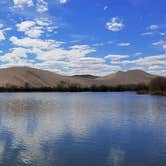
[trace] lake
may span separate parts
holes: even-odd
[[[28,165],[33,166],[166,166],[166,97],[145,95],[137,95],[134,93],[0,93],[0,165],[7,166],[24,166]]]

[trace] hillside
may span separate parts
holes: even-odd
[[[75,83],[80,83],[79,80],[76,80],[72,78],[56,74],[56,73],[51,72],[37,69],[26,67],[11,67],[13,68],[0,69],[0,87],[8,88],[13,87],[23,87],[27,86],[31,88],[36,88],[51,87],[51,88],[55,87],[60,84],[61,84],[62,80],[64,82],[70,83],[68,82]]]
[[[149,83],[152,79],[156,77],[156,76],[145,72],[141,70],[131,70],[124,72],[122,71],[102,77],[98,78],[97,81],[98,84],[111,85],[115,86],[118,85],[125,85],[136,84],[145,83],[145,84]]]
[[[55,88],[61,86],[78,85],[82,87],[89,87],[93,85],[99,86],[103,85],[107,86],[128,85],[132,84],[149,83],[155,76],[140,70],[132,70],[125,72],[119,72],[102,77],[98,77],[90,75],[82,75],[68,76],[64,76],[57,74],[53,72],[42,70],[26,67],[11,67],[13,68],[0,69],[0,88],[4,88],[9,89],[13,87],[22,88]]]

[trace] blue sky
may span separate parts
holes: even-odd
[[[112,0],[61,0],[1,0],[0,3],[1,8],[0,13],[0,67],[23,66],[27,66],[54,71],[58,73],[67,75],[80,74],[85,74],[106,75],[121,70],[141,69],[154,74],[166,75],[166,2],[163,0]]]

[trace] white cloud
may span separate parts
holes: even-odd
[[[165,32],[160,32],[161,37],[162,36],[165,36],[166,34]]]
[[[146,36],[153,35],[153,32],[144,32],[146,33],[141,33],[142,36]]]
[[[35,60],[35,65],[34,67],[45,69],[68,75],[79,74],[91,74],[102,75],[109,74],[114,71],[121,70],[120,66],[117,66],[109,64],[109,65],[105,63],[105,59],[103,58],[93,57],[89,54],[96,52],[96,50],[88,45],[74,45],[67,48],[63,48],[63,43],[52,40],[45,40],[28,38],[28,37],[20,39],[14,36],[10,38],[10,41],[16,46],[17,50],[13,50],[9,53],[4,55],[3,60],[4,60],[10,64],[16,64],[16,62],[21,65],[30,63],[29,64],[30,66],[34,65],[33,61],[27,58],[29,54],[32,54],[36,56]],[[13,62],[12,59],[16,59]]]
[[[162,35],[166,35],[163,33],[161,33],[157,31],[159,28],[159,26],[157,25],[151,25],[145,29],[147,29],[147,32],[141,33],[142,36],[150,36],[154,34],[158,34],[162,36]]]
[[[157,46],[163,46],[166,42],[165,43],[162,39],[161,41],[153,42],[152,45]]]
[[[69,62],[77,60],[79,60],[80,62],[81,58],[82,58],[91,53],[95,52],[96,50],[92,48],[87,45],[76,45],[69,48],[70,49],[65,49],[61,47],[59,47],[47,50],[42,51],[41,49],[35,50],[36,54],[37,54],[39,59],[44,60],[61,60],[61,59],[65,60]]]
[[[4,25],[2,24],[0,24],[0,29],[3,28]]]
[[[150,25],[147,29],[151,30],[155,30],[159,29],[159,26],[157,25]]]
[[[60,4],[64,4],[68,2],[68,0],[58,0],[58,1]]]
[[[23,9],[26,7],[35,7],[37,12],[42,13],[46,12],[47,10],[48,12],[48,3],[44,0],[35,0],[37,1],[31,0],[13,0],[14,6],[14,8],[18,8],[22,10]]]
[[[39,13],[42,13],[48,11],[48,3],[46,1],[42,0],[37,0],[36,8]]]
[[[30,50],[20,47],[16,48],[12,48],[11,52],[4,54],[6,55],[1,56],[1,61],[7,63],[15,63],[17,66],[17,62],[18,62],[22,59],[27,57],[27,53],[31,51],[28,51]]]
[[[14,7],[19,8],[24,8],[26,6],[30,7],[34,5],[34,4],[32,0],[13,0],[14,6]]]
[[[108,6],[104,6],[104,10],[105,12],[108,8]]]
[[[41,29],[35,28],[30,30],[24,33],[26,34],[26,35],[32,38],[36,38],[40,37],[43,32]]]
[[[4,34],[2,30],[0,30],[0,41],[5,40],[5,38]]]
[[[156,42],[152,43],[152,45],[161,47],[165,52],[166,50],[166,41],[161,40],[161,41]]]
[[[39,39],[34,39],[27,37],[20,39],[14,36],[9,39],[13,44],[21,47],[29,48],[33,48],[48,49],[46,50],[53,49],[58,47],[62,44],[61,42],[57,42],[53,40],[44,40],[46,41]]]
[[[163,41],[158,41],[160,42],[156,42],[152,43],[152,45],[157,46],[162,46],[166,43]]]
[[[11,30],[11,28],[4,28],[4,25],[2,24],[0,24],[0,41],[2,41],[6,39],[5,34],[3,34],[7,31]]]
[[[35,26],[35,22],[33,21],[25,21],[23,22],[22,22],[18,24],[16,24],[16,26],[18,29],[18,31],[26,32],[27,31],[32,27]]]
[[[122,21],[119,17],[113,17],[110,22],[107,22],[105,26],[106,26],[106,29],[111,30],[109,31],[116,32],[121,31],[124,27],[124,25]]]
[[[144,57],[142,58],[143,57],[133,60],[132,60],[121,61],[115,64],[118,64],[129,65],[129,64],[133,66],[133,67],[137,67],[141,68],[146,71],[149,72],[154,73],[154,71],[152,72],[151,70],[153,66],[157,66],[165,70],[166,72],[166,54],[162,54],[160,55],[156,55]],[[160,71],[158,71],[158,74],[160,74]]]
[[[56,28],[58,28],[53,26],[52,27],[52,22],[46,19],[36,19],[32,21],[30,20],[24,21],[20,23],[16,24],[17,30],[24,33],[29,37],[34,38],[39,38],[43,33],[47,31],[47,32],[51,32]]]
[[[133,55],[138,56],[139,56],[143,54],[142,52],[137,52]]]
[[[104,43],[100,42],[102,43],[96,43],[92,45],[95,47],[100,47],[105,45],[105,43]]]
[[[18,31],[24,32],[27,36],[34,38],[36,38],[40,37],[43,32],[42,27],[35,24],[37,23],[33,21],[25,21],[23,22],[22,22],[16,25]]]
[[[105,56],[105,59],[108,59],[112,61],[119,61],[117,60],[125,59],[129,57],[129,55],[119,55],[115,54],[112,54]]]
[[[2,57],[1,61],[6,62],[6,65],[10,66],[11,65],[26,65],[48,70],[56,72],[67,75],[80,74],[86,74],[105,75],[119,70],[136,68],[145,70],[148,72],[162,74],[166,71],[166,54],[152,56],[144,57],[134,57],[137,59],[131,60],[129,59],[129,55],[109,54],[103,58],[99,57],[93,57],[91,54],[97,51],[88,45],[74,45],[67,48],[63,48],[63,43],[54,40],[50,40],[34,39],[26,37],[21,39],[13,36],[9,40],[16,46],[11,51],[3,56]],[[31,59],[28,58],[29,53],[35,55],[35,58]],[[143,54],[139,52],[134,55],[140,55]],[[166,50],[166,45],[164,46]],[[109,61],[109,64],[106,62]]]
[[[166,52],[166,44],[165,45],[164,43],[163,48]]]
[[[148,67],[155,65],[162,65],[163,63],[166,64],[166,54],[160,54],[162,55],[149,56],[142,58],[138,59],[134,61],[132,61],[138,65],[144,66],[144,65]]]
[[[131,45],[131,43],[118,43],[117,45],[121,47],[127,47]]]
[[[3,24],[0,24],[0,41],[5,40],[5,38],[4,33],[2,29],[4,26]]]
[[[127,59],[119,60],[117,59],[122,56],[122,57],[126,55],[119,55],[116,59],[116,54],[114,58],[114,55],[108,56],[108,58],[113,58],[110,63],[112,65],[122,66],[127,69],[140,69],[153,74],[164,75],[166,76],[166,54],[160,54],[162,55],[157,55],[142,57],[137,59],[131,60]]]

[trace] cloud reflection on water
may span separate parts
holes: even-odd
[[[135,143],[139,143],[136,137],[142,141],[141,139],[145,139],[144,142],[152,141],[151,144],[147,144],[149,150],[147,149],[142,153],[149,154],[158,155],[158,149],[154,150],[154,144],[158,144],[161,147],[166,147],[166,143],[164,139],[166,138],[166,130],[164,126],[166,117],[165,113],[163,111],[166,105],[163,99],[146,96],[137,96],[132,93],[127,94],[85,93],[58,93],[44,94],[40,93],[36,94],[13,93],[0,95],[0,104],[1,108],[0,113],[0,163],[2,164],[7,161],[16,165],[53,165],[53,163],[57,163],[57,165],[66,165],[70,160],[75,165],[81,164],[84,165],[88,163],[96,165],[101,165],[104,161],[106,166],[113,162],[113,166],[123,165],[126,159],[126,155],[129,155],[131,151],[140,150]],[[135,149],[132,149],[131,144],[135,145]],[[160,137],[154,136],[156,132]],[[147,146],[142,144],[141,143],[140,147]],[[134,131],[137,135],[133,135]],[[151,136],[155,137],[150,139]]]

